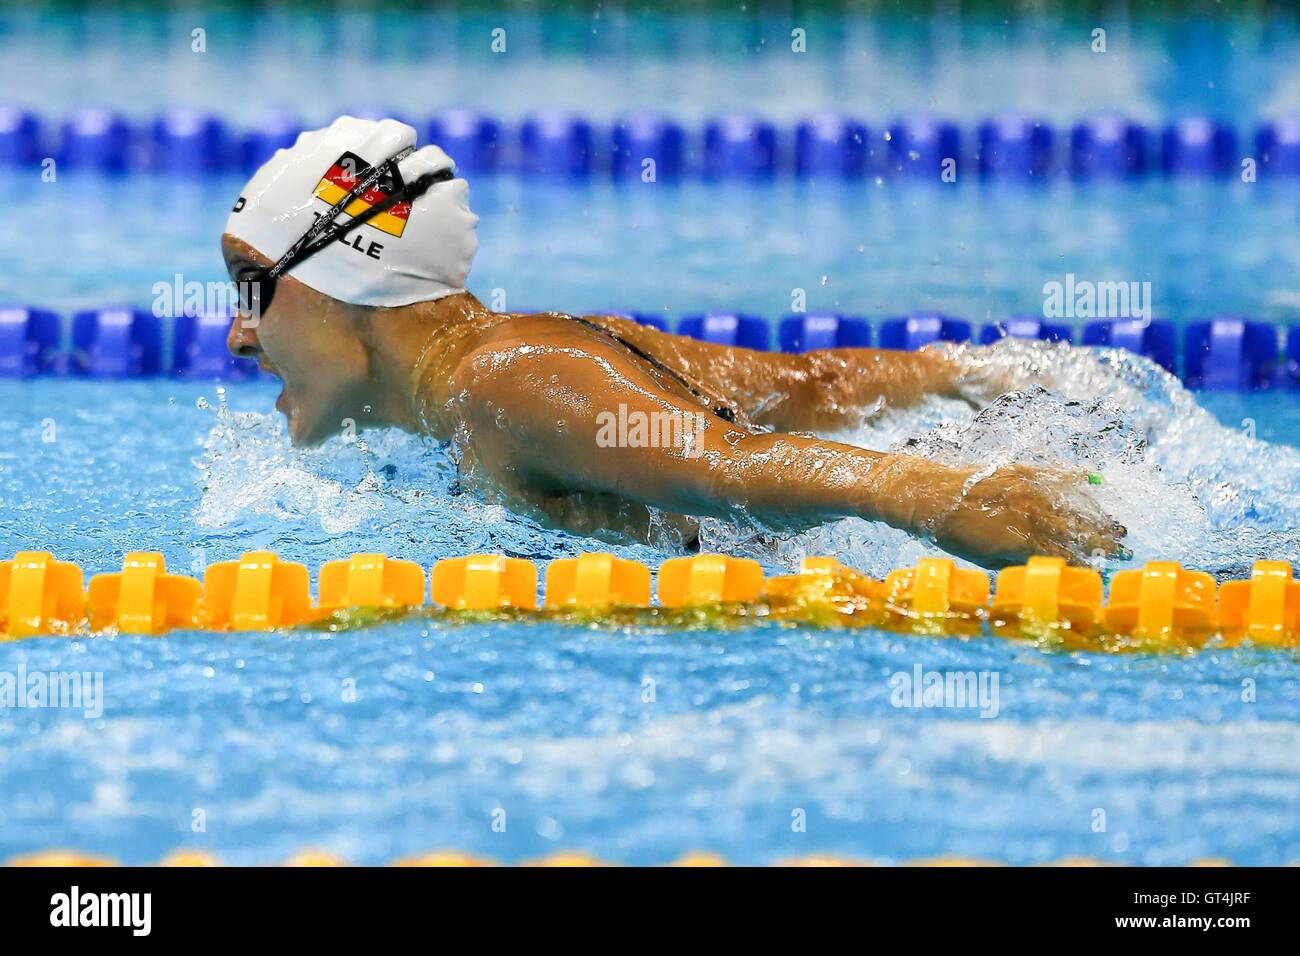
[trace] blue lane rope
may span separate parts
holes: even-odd
[[[652,174],[655,182],[685,178],[762,180],[785,174],[805,179],[857,180],[874,177],[953,183],[973,180],[1035,180],[1068,175],[1082,180],[1135,178],[1150,174],[1197,177],[1300,178],[1300,115],[1271,119],[1246,132],[1214,116],[1192,115],[1154,127],[1114,113],[1095,114],[1062,128],[1030,115],[1003,113],[968,127],[928,114],[904,115],[874,125],[840,114],[816,114],[784,127],[752,114],[724,114],[695,129],[656,113],[631,113],[602,124],[558,110],[533,114],[514,124],[467,110],[450,110],[425,118],[413,118],[422,141],[436,142],[455,158],[462,174],[513,172],[540,178],[583,180],[599,175],[634,182]],[[108,109],[78,109],[55,123],[19,106],[0,106],[0,167],[30,166],[51,158],[68,167],[114,172],[141,170],[180,175],[251,171],[280,148],[290,147],[306,124],[296,115],[276,112],[240,129],[213,113],[192,109],[170,109],[144,123]]]
[[[1226,390],[1300,389],[1300,325],[1285,326],[1228,315],[1178,326],[1168,320],[1105,320],[1086,323],[1081,329],[1032,317],[1013,317],[976,327],[962,319],[930,312],[894,318],[873,325],[866,318],[830,313],[807,313],[788,316],[774,324],[748,313],[711,312],[681,317],[673,331],[702,341],[767,351],[772,346],[773,332],[780,351],[795,353],[832,348],[867,347],[913,350],[935,343],[976,341],[985,344],[1007,337],[1123,348],[1150,358],[1194,388]],[[113,307],[77,312],[68,323],[55,311],[20,305],[0,305],[0,379],[43,375],[122,379],[170,376],[182,379],[236,381],[266,377],[251,360],[232,357],[225,348],[230,315],[212,312],[167,319],[139,309]],[[670,329],[663,317],[629,311],[609,311],[601,314],[619,315],[665,331]]]

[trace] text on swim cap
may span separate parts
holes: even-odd
[[[384,245],[375,241],[364,242],[362,236],[359,232],[355,232],[350,235],[346,234],[339,235],[335,240],[373,259],[380,260]],[[321,219],[321,213],[313,213],[316,219]]]

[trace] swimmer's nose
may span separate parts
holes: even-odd
[[[233,318],[227,339],[228,350],[232,355],[242,358],[255,358],[262,351],[257,337],[255,325],[244,321],[245,317],[241,312]]]

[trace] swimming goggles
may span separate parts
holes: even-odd
[[[448,169],[423,174],[356,215],[339,217],[351,203],[375,187],[386,174],[396,176],[398,163],[413,151],[415,147],[408,147],[381,163],[372,166],[361,176],[351,190],[315,221],[311,227],[270,267],[251,267],[240,271],[235,278],[241,312],[256,316],[264,315],[273,298],[278,278],[356,228],[397,204],[412,202],[437,183],[454,179],[454,172]]]

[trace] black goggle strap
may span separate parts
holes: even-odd
[[[376,164],[362,174],[352,189],[332,206],[331,210],[319,218],[284,254],[267,272],[272,278],[276,278],[298,261],[301,250],[315,243],[318,238],[337,221],[337,217],[357,198],[373,188],[390,168],[395,171],[398,162],[414,151],[414,147],[407,147],[384,162]]]
[[[312,244],[303,246],[294,259],[285,265],[281,272],[308,259],[337,239],[397,204],[413,201],[421,196],[436,183],[448,181],[454,178],[453,170],[447,169],[424,174],[352,218],[333,223],[334,228],[322,232]]]

